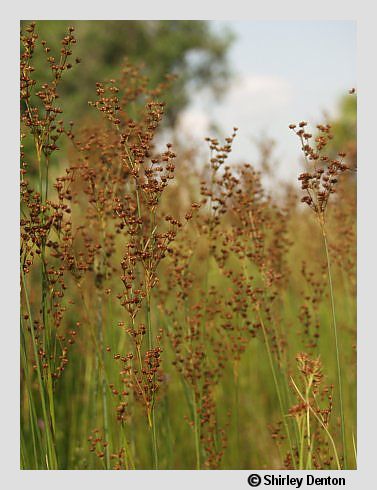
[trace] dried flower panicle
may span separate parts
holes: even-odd
[[[313,135],[305,130],[307,123],[303,121],[297,125],[292,124],[288,127],[299,137],[301,144],[301,148],[304,155],[308,170],[299,175],[299,180],[305,195],[300,200],[310,206],[319,218],[320,222],[324,222],[324,217],[330,196],[336,192],[338,180],[340,175],[350,169],[344,162],[345,153],[340,152],[337,159],[331,159],[324,153],[329,142],[333,137],[330,124],[317,125],[318,135],[312,144]]]
[[[76,342],[77,328],[71,324],[63,327],[62,320],[68,306],[73,304],[74,300],[66,298],[67,285],[71,279],[75,281],[82,277],[86,269],[74,251],[74,234],[72,224],[72,189],[76,176],[74,169],[68,168],[62,176],[56,178],[53,189],[49,190],[49,168],[52,162],[52,157],[59,148],[58,143],[65,131],[62,110],[57,104],[59,96],[58,89],[65,72],[71,68],[72,47],[76,44],[73,27],[68,28],[67,34],[61,41],[60,57],[55,58],[44,40],[40,42],[35,23],[30,23],[21,34],[20,83],[21,115],[21,140],[32,139],[35,149],[36,161],[26,162],[23,143],[21,147],[21,179],[20,183],[21,213],[20,229],[21,241],[21,257],[22,297],[23,309],[28,309],[24,297],[27,293],[26,283],[29,277],[33,277],[38,266],[41,270],[40,301],[31,302],[28,298],[30,311],[24,315],[28,319],[27,330],[29,332],[32,351],[38,353],[38,359],[34,357],[33,366],[37,372],[41,371],[41,378],[46,384],[50,376],[54,381],[61,376],[68,362],[68,348]],[[41,83],[33,78],[34,69],[33,59],[37,50],[43,50],[51,73],[51,80]],[[40,179],[34,178],[37,172]]]

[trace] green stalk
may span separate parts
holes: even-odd
[[[296,468],[296,462],[294,457],[293,450],[292,442],[290,433],[284,410],[282,399],[276,373],[271,351],[267,334],[263,319],[258,305],[258,313],[262,329],[266,347],[268,357],[271,370],[273,377],[275,387],[278,398],[283,424],[288,438],[292,460],[295,470]]]
[[[336,446],[334,441],[328,429],[324,423],[313,408],[309,405],[309,409],[313,415],[320,424],[321,426],[325,431],[328,436],[333,448],[334,452],[334,454],[338,470],[342,469],[340,465],[339,459]],[[305,398],[300,391],[297,386],[292,377],[291,376],[291,381],[295,389],[303,401],[305,402]]]
[[[330,293],[332,314],[332,319],[334,336],[335,342],[335,349],[337,370],[337,374],[339,389],[339,398],[340,410],[341,424],[342,440],[344,463],[344,469],[347,469],[348,466],[347,461],[347,452],[345,432],[345,421],[343,405],[342,380],[341,366],[340,361],[340,353],[338,335],[336,317],[334,296],[332,278],[330,257],[328,247],[327,236],[324,223],[320,222],[321,229],[323,237],[323,241],[326,255],[327,264],[328,280]]]
[[[105,373],[105,348],[103,334],[103,328],[102,305],[102,296],[99,291],[98,298],[97,323],[97,328],[102,358],[102,366],[101,380],[102,388],[101,392],[102,396],[103,416],[104,432],[105,439],[109,444],[108,410],[107,401],[107,391]],[[106,469],[110,469],[110,461],[109,446],[106,446],[105,453]]]
[[[46,248],[46,237],[43,237],[41,247],[41,279],[42,289],[41,300],[43,325],[45,330],[44,344],[44,348],[49,354],[52,344],[52,336],[50,324],[48,316],[47,300],[48,296],[48,274],[46,268],[46,262],[45,258]],[[48,359],[48,366],[46,372],[46,388],[48,400],[48,407],[51,421],[52,435],[54,441],[56,431],[53,386],[51,371],[50,359]],[[46,204],[48,193],[48,173],[49,159],[45,154],[45,195],[43,192],[42,145],[43,144],[39,141],[36,145],[38,163],[40,178],[40,198],[41,204]],[[42,214],[42,224],[44,224],[45,219],[43,211]]]
[[[200,439],[198,418],[196,396],[194,390],[193,393],[193,399],[194,421],[195,442],[196,464],[196,469],[199,470],[201,469],[200,452]]]
[[[240,435],[239,412],[239,385],[238,364],[236,360],[233,366],[234,401],[235,405],[235,417],[236,439],[236,449],[235,453],[236,459],[236,464],[235,468],[237,468],[237,465],[240,465]],[[238,469],[242,469],[239,466]]]
[[[299,465],[298,469],[301,470],[303,469],[304,449],[304,438],[305,434],[304,427],[305,422],[303,418],[304,417],[301,417],[299,422],[298,423],[299,432],[300,436],[300,442],[299,461]]]
[[[47,406],[45,395],[45,388],[43,383],[41,370],[34,329],[31,312],[30,304],[27,289],[25,275],[23,269],[21,272],[23,288],[24,290],[28,315],[33,347],[33,351],[37,368],[37,376],[41,401],[43,417],[46,433],[46,443],[47,447],[46,462],[47,469],[58,469],[58,466],[54,441],[54,435],[52,431],[52,425],[48,415]]]
[[[158,470],[158,454],[157,437],[156,428],[155,409],[154,404],[153,402],[152,411],[152,432],[153,444],[154,464],[154,469]]]
[[[156,425],[155,408],[154,403],[155,401],[153,396],[151,408],[151,414],[149,419],[152,438],[153,458],[154,469],[158,469],[158,451],[157,438]],[[149,350],[153,349],[152,336],[152,330],[151,315],[150,292],[147,286],[146,303],[146,316],[148,335],[148,342]]]
[[[29,409],[30,423],[32,435],[33,448],[34,464],[34,469],[38,469],[38,457],[37,440],[37,435],[39,435],[38,428],[37,419],[35,410],[34,401],[30,384],[30,377],[27,360],[25,342],[25,338],[23,330],[22,333],[22,345],[21,350],[22,364],[25,375],[25,383],[27,391],[29,403]],[[38,442],[40,447],[40,441],[38,437]],[[24,330],[22,319],[21,324]],[[29,467],[24,469],[30,469]],[[21,434],[22,436],[22,429]]]
[[[135,463],[132,456],[132,452],[129,447],[129,443],[126,434],[125,425],[123,421],[121,423],[122,427],[121,434],[121,439],[124,445],[126,458],[126,468],[129,469],[128,461],[129,463],[130,461],[131,469],[136,470]]]
[[[354,434],[352,431],[352,436],[353,448],[355,463],[355,468],[357,468],[357,453],[355,439]]]
[[[29,465],[26,462],[26,457],[27,451],[25,447],[25,443],[24,438],[22,433],[21,431],[20,438],[20,469],[28,469]]]

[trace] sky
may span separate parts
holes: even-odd
[[[300,152],[297,137],[287,128],[290,123],[306,120],[314,126],[326,121],[323,116],[336,114],[340,98],[356,85],[356,22],[349,21],[212,21],[212,29],[219,32],[230,27],[236,37],[229,54],[229,62],[235,76],[221,100],[217,102],[204,91],[197,93],[189,107],[181,115],[180,126],[199,145],[203,145],[203,136],[212,136],[210,129],[211,122],[215,121],[224,135],[230,134],[234,125],[239,128],[238,135],[233,147],[232,160],[256,163],[257,151],[253,139],[266,135],[276,141],[275,155],[279,163],[277,174],[289,180],[299,172]]]

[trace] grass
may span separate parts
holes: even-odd
[[[76,43],[73,27],[68,29],[58,64],[36,36],[36,25],[31,25],[22,33],[21,76],[21,216],[21,468],[26,469],[356,469],[356,413],[355,182],[352,163],[342,154],[332,154],[330,126],[317,126],[315,137],[307,132],[305,122],[290,126],[298,137],[306,160],[304,173],[299,176],[302,198],[297,183],[287,186],[276,180],[268,192],[262,182],[272,170],[263,157],[265,176],[249,164],[230,163],[232,146],[238,128],[223,142],[208,137],[209,159],[205,165],[198,165],[191,151],[169,143],[159,152],[154,145],[165,110],[163,98],[172,81],[150,89],[138,68],[127,65],[120,79],[97,83],[91,107],[102,116],[84,124],[65,124],[56,101]],[[33,60],[39,50],[47,56],[52,78],[47,81],[33,80]]]

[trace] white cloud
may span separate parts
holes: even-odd
[[[292,99],[293,90],[289,82],[283,78],[267,75],[244,75],[236,80],[231,86],[222,105],[225,110],[232,108],[235,114],[239,113],[243,113],[247,110],[252,109],[252,113],[248,116],[256,115],[259,116],[261,112],[275,110],[279,110],[287,106]]]
[[[210,119],[207,113],[202,109],[193,107],[189,107],[180,114],[178,120],[178,134],[181,133],[194,137],[199,137],[202,139],[206,136],[208,136],[210,125]]]
[[[266,75],[244,75],[237,78],[229,87],[224,97],[218,104],[213,104],[204,94],[199,94],[194,103],[182,112],[178,119],[178,131],[189,136],[202,138],[209,134],[212,122],[219,124],[225,123],[226,127],[234,125],[248,124],[247,126],[253,125],[253,121],[258,121],[258,125],[266,125],[269,119],[288,106],[292,99],[293,90],[288,81],[282,78]]]

